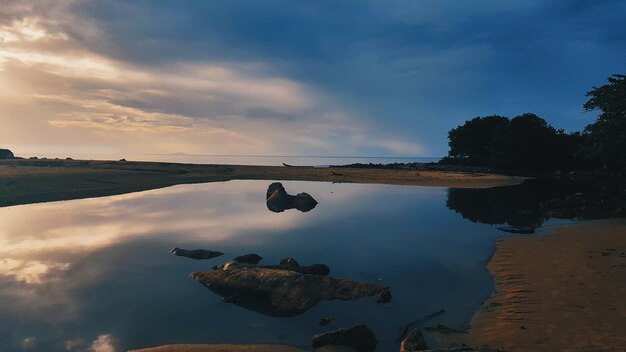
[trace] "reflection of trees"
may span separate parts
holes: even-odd
[[[460,214],[466,219],[475,222],[490,224],[503,224],[507,223],[513,226],[526,226],[539,227],[547,218],[540,212],[540,203],[562,195],[567,192],[561,187],[552,182],[528,181],[520,185],[482,189],[449,189],[446,204],[448,208]]]
[[[512,226],[523,227],[538,227],[549,217],[563,218],[596,219],[620,216],[626,216],[626,194],[623,181],[607,180],[600,182],[589,182],[542,180],[530,180],[520,185],[485,189],[448,189],[447,207],[471,221],[489,224],[503,224],[507,223]]]

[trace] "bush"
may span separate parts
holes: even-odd
[[[13,153],[8,149],[0,149],[0,159],[14,159],[15,157]]]

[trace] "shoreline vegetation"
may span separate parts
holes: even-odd
[[[274,180],[315,181],[347,183],[386,184],[461,188],[485,188],[521,184],[526,178],[522,177],[463,171],[441,170],[345,168],[341,167],[269,166],[185,164],[173,163],[122,161],[97,161],[46,159],[11,159],[0,161],[0,206],[5,206],[106,196],[142,191],[184,184],[227,181],[232,180]]]

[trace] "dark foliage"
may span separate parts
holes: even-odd
[[[453,129],[449,133],[449,143],[450,149],[449,156],[461,162],[479,166],[484,166],[493,165],[496,140],[501,133],[508,127],[510,121],[506,117],[495,115],[484,117],[477,117],[468,121],[463,125]]]
[[[596,121],[585,128],[586,140],[583,147],[583,154],[587,160],[600,163],[600,165],[610,170],[626,170],[626,75],[615,74],[608,79],[608,83],[600,87],[595,87],[585,95],[591,98],[584,104],[585,111],[600,110],[601,113]]]
[[[453,164],[467,164],[515,170],[547,171],[566,168],[575,168],[579,162],[577,155],[578,146],[583,138],[579,133],[567,134],[551,126],[543,119],[534,114],[526,113],[510,120],[505,117],[496,115],[484,117],[477,117],[454,129],[449,132],[449,141],[450,149],[449,156],[442,162]]]
[[[586,111],[601,110],[597,121],[587,126],[583,133],[577,132],[568,134],[551,126],[543,119],[534,114],[526,113],[511,119],[496,115],[475,118],[449,131],[449,155],[441,160],[442,164],[483,166],[534,173],[558,170],[587,170],[600,167],[609,171],[626,171],[626,75],[615,74],[608,79],[608,83],[600,87],[595,87],[587,93],[589,100],[583,105]]]
[[[13,153],[8,149],[0,149],[0,159],[14,159],[15,157]]]

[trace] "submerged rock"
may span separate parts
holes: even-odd
[[[295,316],[304,312],[323,300],[352,300],[365,297],[375,296],[388,289],[384,287],[363,282],[334,278],[326,276],[303,274],[292,270],[258,267],[231,267],[220,270],[205,272],[195,272],[190,275],[215,293],[242,307],[267,315],[281,317]]]
[[[332,316],[325,315],[325,316],[320,317],[319,321],[318,319],[318,324],[322,326],[325,326],[331,323],[335,318]]]
[[[271,183],[266,193],[266,204],[269,210],[273,212],[282,212],[291,209],[297,209],[303,212],[307,212],[313,209],[318,203],[309,193],[300,193],[295,196],[288,194],[281,183]]]
[[[172,255],[188,257],[192,259],[201,260],[209,259],[223,255],[224,253],[218,251],[214,251],[201,249],[188,250],[179,248],[175,248],[171,250]]]
[[[382,304],[387,303],[391,301],[392,297],[390,290],[387,288],[384,289],[384,290],[380,292],[377,298],[377,303]]]
[[[316,348],[329,345],[336,346],[348,346],[353,348],[359,352],[374,352],[377,345],[377,341],[375,336],[371,330],[365,325],[358,325],[353,327],[320,334],[314,336],[312,342],[313,347]]]

